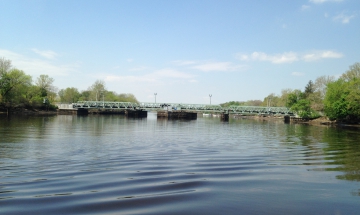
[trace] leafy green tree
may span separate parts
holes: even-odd
[[[299,100],[291,106],[291,109],[296,112],[299,116],[304,118],[308,118],[312,116],[312,113],[310,105],[310,101],[307,99],[301,99]]]
[[[287,99],[286,107],[292,108],[291,107],[294,105],[299,101],[302,99],[304,99],[304,93],[303,93],[299,90],[296,90],[292,91],[292,92],[288,94]]]
[[[353,117],[357,119],[360,118],[360,78],[355,78],[349,82],[348,85],[348,92],[349,92],[346,99],[347,99],[348,103],[348,109],[350,113]]]
[[[10,71],[3,73],[0,82],[0,94],[3,102],[8,102],[17,103],[22,102],[21,99],[25,97],[26,88],[31,86],[31,76],[27,75],[21,70],[15,69],[11,69]]]
[[[37,79],[35,84],[40,88],[41,95],[42,97],[46,97],[48,94],[54,87],[53,85],[54,79],[50,77],[47,75],[41,74]]]
[[[91,91],[87,90],[84,91],[83,90],[80,94],[79,102],[80,101],[88,101],[92,99],[90,99]]]
[[[331,119],[343,119],[347,117],[350,113],[348,109],[349,103],[347,99],[348,93],[349,95],[348,86],[348,81],[347,83],[344,79],[340,79],[336,81],[328,84],[327,91],[324,101],[324,109],[327,116]]]
[[[60,90],[59,93],[60,101],[64,103],[74,103],[78,101],[79,101],[80,95],[80,94],[77,88],[71,87],[70,89],[68,86],[68,88]]]
[[[119,94],[118,97],[120,102],[127,102],[138,103],[137,99],[136,98],[133,94],[129,93],[125,94]]]

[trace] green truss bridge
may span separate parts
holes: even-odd
[[[182,110],[200,112],[214,112],[236,114],[272,114],[291,115],[293,114],[289,108],[283,107],[272,107],[250,106],[236,106],[222,107],[219,105],[192,104],[170,103],[153,103],[141,102],[137,103],[125,102],[89,101],[81,101],[65,106],[60,106],[60,109],[67,109],[71,108],[76,109],[123,109],[144,110],[148,111],[157,110]]]

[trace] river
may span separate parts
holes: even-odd
[[[228,122],[221,122],[219,118],[210,118],[200,117],[196,120],[171,120],[157,119],[155,113],[149,113],[148,117],[143,119],[133,119],[117,115],[97,115],[81,116],[65,115],[41,117],[37,116],[0,116],[0,214],[275,214],[335,214],[359,214],[360,208],[360,130],[293,124],[285,124],[281,121],[267,121],[248,119],[232,119]]]

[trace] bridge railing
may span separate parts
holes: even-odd
[[[249,113],[254,114],[258,113],[271,114],[292,114],[291,109],[284,107],[272,107],[250,106],[236,106],[222,107],[219,105],[194,104],[172,103],[154,103],[142,102],[138,103],[124,102],[118,102],[96,101],[79,101],[72,104],[73,108],[85,108],[89,109],[94,108],[119,109],[132,109],[155,110],[163,109],[184,110],[200,111],[204,112],[208,111],[215,112],[243,113]]]
[[[287,114],[291,113],[290,109],[286,107],[271,107],[253,106],[231,106],[227,108],[229,112],[238,113],[259,113],[278,114]]]

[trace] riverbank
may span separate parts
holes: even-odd
[[[349,122],[347,121],[343,121],[331,120],[324,116],[314,119],[307,119],[295,118],[298,120],[290,120],[290,123],[297,124],[303,124],[319,126],[328,126],[345,127],[349,127],[360,128],[360,122],[353,121]],[[243,115],[237,114],[232,116],[234,117],[232,118],[239,119],[246,119],[261,120],[265,121],[284,120],[284,116],[277,116],[271,115],[273,116],[265,115]]]

